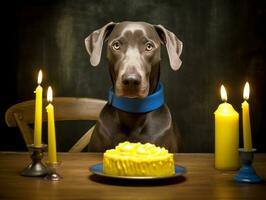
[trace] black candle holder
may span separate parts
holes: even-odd
[[[57,170],[61,164],[61,162],[56,162],[52,163],[48,162],[46,163],[48,167],[48,173],[45,177],[46,180],[53,181],[58,181],[62,179],[62,176],[57,173]]]
[[[256,151],[257,150],[253,148],[251,151],[246,151],[242,148],[240,148],[239,151],[240,155],[241,167],[238,173],[234,178],[235,181],[243,183],[258,183],[262,182],[262,179],[256,174],[255,170],[252,166],[252,165],[254,154]]]
[[[28,145],[28,149],[30,150],[31,154],[31,158],[32,162],[20,173],[23,176],[34,177],[45,176],[48,172],[47,168],[42,162],[43,154],[45,150],[46,152],[47,146],[46,144],[41,144],[43,145],[39,147],[35,147],[34,144],[30,144],[32,145]]]

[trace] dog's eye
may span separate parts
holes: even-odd
[[[145,52],[146,51],[151,51],[153,49],[153,45],[151,43],[147,43],[146,46]]]
[[[120,43],[118,42],[114,42],[112,45],[113,49],[115,50],[119,50],[120,48]]]

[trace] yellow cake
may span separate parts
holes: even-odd
[[[103,156],[103,173],[110,175],[127,176],[168,176],[173,175],[175,171],[174,168],[174,161],[173,154],[168,152],[165,148],[157,147],[155,145],[148,143],[144,144],[138,143],[131,143],[127,141],[116,145],[115,149],[111,149],[106,151]]]

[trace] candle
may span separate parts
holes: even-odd
[[[38,85],[35,91],[33,92],[36,94],[35,103],[35,115],[34,132],[34,146],[36,147],[40,147],[42,144],[42,107],[43,89],[40,84],[41,84],[42,80],[42,71],[40,70],[38,74],[38,79],[37,81]]]
[[[238,145],[239,147],[239,115],[234,109],[232,105],[226,102],[227,100],[227,94],[225,89],[223,85],[221,87],[221,97],[224,103],[220,104],[218,108],[215,112],[215,164],[215,168],[221,170],[235,170],[239,168]]]
[[[54,113],[54,107],[51,102],[52,102],[53,95],[52,93],[52,89],[49,85],[47,93],[47,101],[50,103],[46,106],[46,110],[48,115],[48,121],[47,119],[48,127],[48,162],[51,163],[55,163],[57,162],[56,147],[56,141],[55,130]]]
[[[242,115],[243,133],[244,147],[244,151],[251,151],[252,149],[252,142],[251,133],[250,120],[249,109],[249,105],[247,101],[249,99],[249,95],[250,89],[249,84],[247,81],[244,87],[243,95],[244,101],[242,104]]]

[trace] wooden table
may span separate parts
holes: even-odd
[[[151,199],[243,199],[266,199],[266,184],[239,184],[232,180],[236,172],[222,172],[218,171],[213,168],[213,154],[179,154],[175,155],[176,163],[187,168],[187,172],[184,177],[160,181],[131,181],[108,179],[91,174],[88,169],[91,165],[101,162],[102,158],[102,154],[92,153],[61,153],[58,157],[63,162],[59,170],[64,179],[58,182],[50,182],[40,178],[20,177],[19,172],[30,162],[28,153],[0,152],[0,200],[25,199],[29,200],[34,199],[62,199],[66,200],[83,199],[142,199],[146,200]],[[254,166],[257,172],[262,178],[266,179],[266,154],[256,154],[255,159]]]

